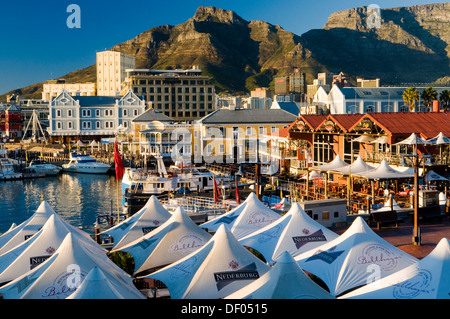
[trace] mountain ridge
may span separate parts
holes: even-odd
[[[345,73],[353,77],[381,78],[382,82],[390,84],[405,82],[432,82],[447,78],[450,73],[450,3],[443,3],[381,9],[380,24],[377,28],[370,27],[368,20],[371,14],[368,7],[358,7],[332,13],[322,29],[312,29],[299,36],[280,27],[261,20],[247,21],[232,11],[214,7],[199,6],[193,17],[177,25],[163,25],[151,28],[124,42],[114,45],[111,49],[136,56],[136,68],[168,69],[173,68],[189,68],[194,65],[199,65],[205,73],[213,78],[218,91],[247,92],[257,86],[270,86],[275,76],[285,75],[298,67],[306,74],[307,82],[311,83],[319,72]],[[69,82],[84,82],[95,81],[95,64],[62,76]],[[43,82],[12,91],[24,96],[38,98]]]

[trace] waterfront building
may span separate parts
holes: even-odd
[[[49,102],[49,126],[48,130],[51,140],[59,140],[65,142],[75,139],[98,139],[102,137],[111,137],[115,135],[119,129],[123,129],[130,128],[132,120],[143,113],[144,113],[146,106],[145,102],[129,90],[123,97],[109,96],[80,96],[72,97],[67,90],[63,90],[58,96]]]
[[[10,105],[6,107],[2,112],[0,109],[0,130],[2,139],[10,141],[12,140],[17,141],[22,137],[23,131],[22,133],[23,127],[23,121],[20,107],[16,103],[16,96],[10,98]]]
[[[202,70],[196,65],[192,69],[182,70],[126,69],[126,79],[124,83],[125,89],[130,89],[137,95],[141,97],[150,104],[157,111],[162,112],[175,120],[192,120],[201,118],[215,110],[215,89],[210,77],[202,74]]]
[[[119,96],[123,92],[124,88],[123,83],[126,77],[126,69],[131,69],[135,68],[135,57],[117,51],[105,50],[107,51],[97,52],[96,55],[97,88],[97,95],[102,96]]]
[[[203,161],[221,163],[237,163],[248,162],[253,163],[257,161],[258,148],[266,135],[286,127],[295,120],[298,116],[281,109],[253,109],[221,108],[195,122],[193,128],[193,153],[195,162]]]
[[[71,96],[92,96],[96,95],[96,83],[92,82],[82,83],[68,83],[63,79],[59,79],[55,80],[50,80],[43,84],[42,99],[44,101],[49,101],[57,96],[61,93],[63,89],[67,90]]]
[[[423,139],[429,139],[435,137],[441,132],[446,136],[450,136],[450,127],[447,122],[447,114],[443,112],[410,112],[353,114],[306,115],[302,115],[288,127],[284,135],[280,131],[273,134],[283,136],[287,139],[295,140],[301,149],[297,153],[299,158],[290,160],[291,171],[300,171],[311,165],[319,165],[327,163],[334,159],[337,154],[347,163],[352,163],[359,156],[367,162],[378,163],[384,160],[393,165],[399,165],[402,161],[404,155],[412,154],[413,148],[406,145],[397,145],[395,144],[415,133]],[[442,153],[434,146],[428,146],[418,145],[418,154],[433,154],[432,163],[439,164],[448,164],[448,154]],[[308,164],[308,158],[300,154],[310,154],[311,158]]]
[[[274,80],[275,84],[274,85],[274,91],[275,95],[286,95],[291,96],[293,101],[300,102],[305,100],[306,94],[307,92],[306,77],[305,73],[301,72],[297,67],[293,72],[286,76],[276,77]]]
[[[314,97],[313,104],[324,105],[329,109],[330,114],[359,114],[382,112],[409,112],[409,107],[403,99],[403,93],[408,87],[341,87],[337,85],[333,85],[328,95],[323,88],[319,88]],[[427,111],[426,107],[423,103],[424,101],[419,99],[414,111],[419,112]],[[437,93],[437,97],[444,90],[448,90],[448,87],[432,87]],[[426,88],[424,87],[416,87],[419,97]]]

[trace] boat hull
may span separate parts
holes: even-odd
[[[69,167],[63,167],[63,171],[66,172],[78,173],[95,174],[105,174],[109,171],[110,167],[91,167],[75,166],[71,166]]]

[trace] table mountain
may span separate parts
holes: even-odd
[[[353,8],[331,14],[323,29],[311,30],[300,36],[263,21],[247,21],[234,12],[213,7],[199,7],[194,16],[185,22],[175,26],[163,25],[148,30],[125,42],[115,45],[111,49],[134,55],[136,59],[136,67],[158,69],[190,68],[194,65],[199,65],[205,73],[213,77],[219,91],[226,90],[233,92],[250,90],[258,86],[269,86],[274,77],[286,74],[299,67],[307,76],[307,82],[311,83],[319,72],[343,72],[353,77],[380,78],[385,83],[395,84],[403,82],[430,82],[445,79],[450,74],[449,59],[450,29],[450,3],[384,9],[380,11],[379,25],[372,28],[373,14],[368,7]],[[95,65],[62,76],[68,81],[95,81]],[[41,83],[16,91],[20,95],[40,97]]]

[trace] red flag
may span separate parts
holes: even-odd
[[[219,189],[214,176],[213,177],[214,199],[215,203],[219,203],[220,202],[220,198]]]
[[[238,181],[236,177],[235,181],[236,191],[236,201],[239,206],[240,203],[240,196],[238,186]]]
[[[121,177],[122,178],[124,171],[124,167],[120,153],[118,147],[116,140],[115,143],[114,158],[115,166],[116,177],[118,181]]]

